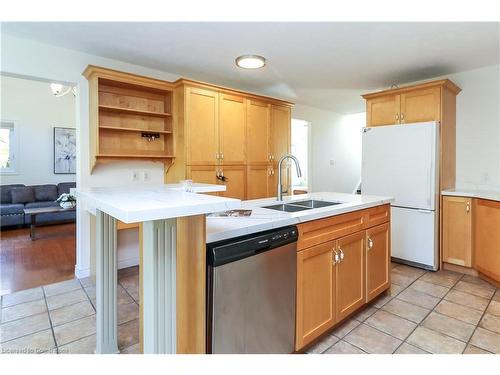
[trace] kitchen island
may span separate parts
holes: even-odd
[[[250,216],[235,217],[207,216],[207,242],[212,246],[227,246],[228,241],[238,242],[253,235],[291,226],[297,228],[298,236],[293,257],[296,276],[294,285],[295,307],[292,317],[295,321],[295,341],[292,345],[293,351],[301,352],[325,334],[390,287],[390,206],[391,198],[374,196],[333,193],[326,192],[287,197],[281,202],[271,199],[250,200],[242,202],[242,209],[251,211]],[[232,281],[240,286],[228,291],[228,296],[235,294],[235,290],[245,290],[255,298],[255,293],[251,293],[254,282],[234,273]],[[271,269],[273,263],[260,260],[268,272],[255,271],[254,276],[260,282],[267,279],[271,280],[273,274],[281,272],[279,268]],[[288,293],[288,288],[275,294],[276,298]],[[228,317],[227,304],[224,317],[231,322],[234,318]],[[238,284],[247,282],[253,285],[247,288]],[[249,345],[252,345],[252,333],[248,334]],[[217,311],[212,305],[208,311]],[[246,274],[240,266],[235,268]],[[269,291],[274,288],[270,285],[266,287]],[[286,318],[283,311],[281,320]],[[319,207],[303,208],[315,205]],[[246,340],[242,336],[239,341]],[[242,326],[240,321],[237,326]]]
[[[95,216],[96,240],[96,353],[117,353],[117,219],[125,223],[141,223],[139,238],[140,243],[141,345],[144,353],[203,353],[205,346],[205,213],[240,208],[240,200],[182,191],[179,186],[165,185],[144,185],[138,186],[99,188],[76,191],[79,206]],[[193,190],[202,192],[221,191],[222,186],[194,185]]]

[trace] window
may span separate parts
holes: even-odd
[[[310,123],[306,121],[297,119],[292,119],[291,126],[291,153],[298,158],[303,176],[299,178],[296,174],[294,168],[292,168],[292,186],[294,190],[308,190],[308,167],[309,159],[308,155],[309,151],[309,143]]]
[[[16,173],[16,165],[17,143],[15,129],[15,123],[12,121],[6,121],[2,120],[0,124],[0,172],[3,174]]]

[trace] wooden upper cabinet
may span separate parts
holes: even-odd
[[[367,122],[368,126],[375,126],[390,125],[399,123],[400,101],[400,95],[388,95],[386,96],[380,97],[367,100],[366,104]]]
[[[390,267],[390,223],[386,223],[381,225],[371,228],[366,231],[366,300],[367,304],[376,297],[383,291],[389,288],[390,284],[390,276],[391,272]]]
[[[209,90],[197,88],[187,87],[186,92],[186,101],[185,116],[187,139],[187,165],[213,165],[217,163],[218,143],[218,113],[219,109],[218,96],[217,92]]]
[[[443,117],[445,112],[451,115],[455,110],[455,96],[462,90],[448,79],[443,79],[410,86],[392,89],[363,95],[366,100],[367,126],[373,126],[388,125],[410,123],[447,120],[446,126],[454,128],[454,116],[444,119]],[[443,97],[450,97],[444,101]]]
[[[297,253],[297,290],[296,313],[296,350],[299,350],[326,331],[335,324],[336,320],[335,312],[336,268],[333,259],[333,249],[335,245],[335,241],[330,241],[301,251]]]
[[[439,121],[441,118],[440,112],[441,104],[441,90],[439,86],[406,92],[401,94],[400,105],[401,105],[400,116],[400,123],[411,123],[433,121]]]
[[[447,196],[443,196],[442,219],[442,226],[443,230],[442,249],[443,262],[454,264],[467,267],[472,267],[472,202],[470,198]]]
[[[237,166],[223,166],[219,167],[221,175],[225,178],[225,182],[219,181],[219,184],[224,184],[226,187],[226,191],[219,194],[224,197],[233,198],[244,200],[246,199],[246,166],[242,165]]]
[[[247,148],[247,161],[249,164],[260,163],[269,163],[270,159],[269,145],[270,123],[270,119],[271,105],[267,103],[253,100],[248,100],[247,105],[247,140],[246,144]]]
[[[270,143],[270,148],[271,160],[278,162],[283,155],[290,153],[291,139],[291,108],[283,106],[273,105],[271,107]]]
[[[500,202],[481,199],[474,199],[474,267],[481,273],[494,280],[500,285],[500,206]]]
[[[339,254],[342,260],[337,264],[336,299],[336,317],[337,321],[342,320],[360,307],[364,305],[365,301],[365,244],[365,233],[362,231],[341,238],[336,241],[336,250]]]
[[[245,164],[246,160],[246,100],[241,96],[225,94],[219,94],[219,150],[220,160],[224,165],[239,164]]]

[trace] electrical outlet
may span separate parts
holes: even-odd
[[[329,162],[330,166],[332,166],[332,168],[335,164],[335,162],[332,158]]]
[[[150,172],[148,171],[144,171],[143,174],[143,181],[145,182],[149,182],[150,180]]]
[[[132,181],[135,182],[139,181],[140,177],[140,175],[138,171],[132,171]]]

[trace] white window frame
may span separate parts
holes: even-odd
[[[10,136],[9,152],[11,160],[11,166],[8,168],[0,168],[0,175],[14,175],[18,173],[18,156],[19,152],[18,141],[18,137],[17,135],[18,129],[16,121],[10,120],[6,120],[2,119],[0,122],[0,128],[12,129]]]

